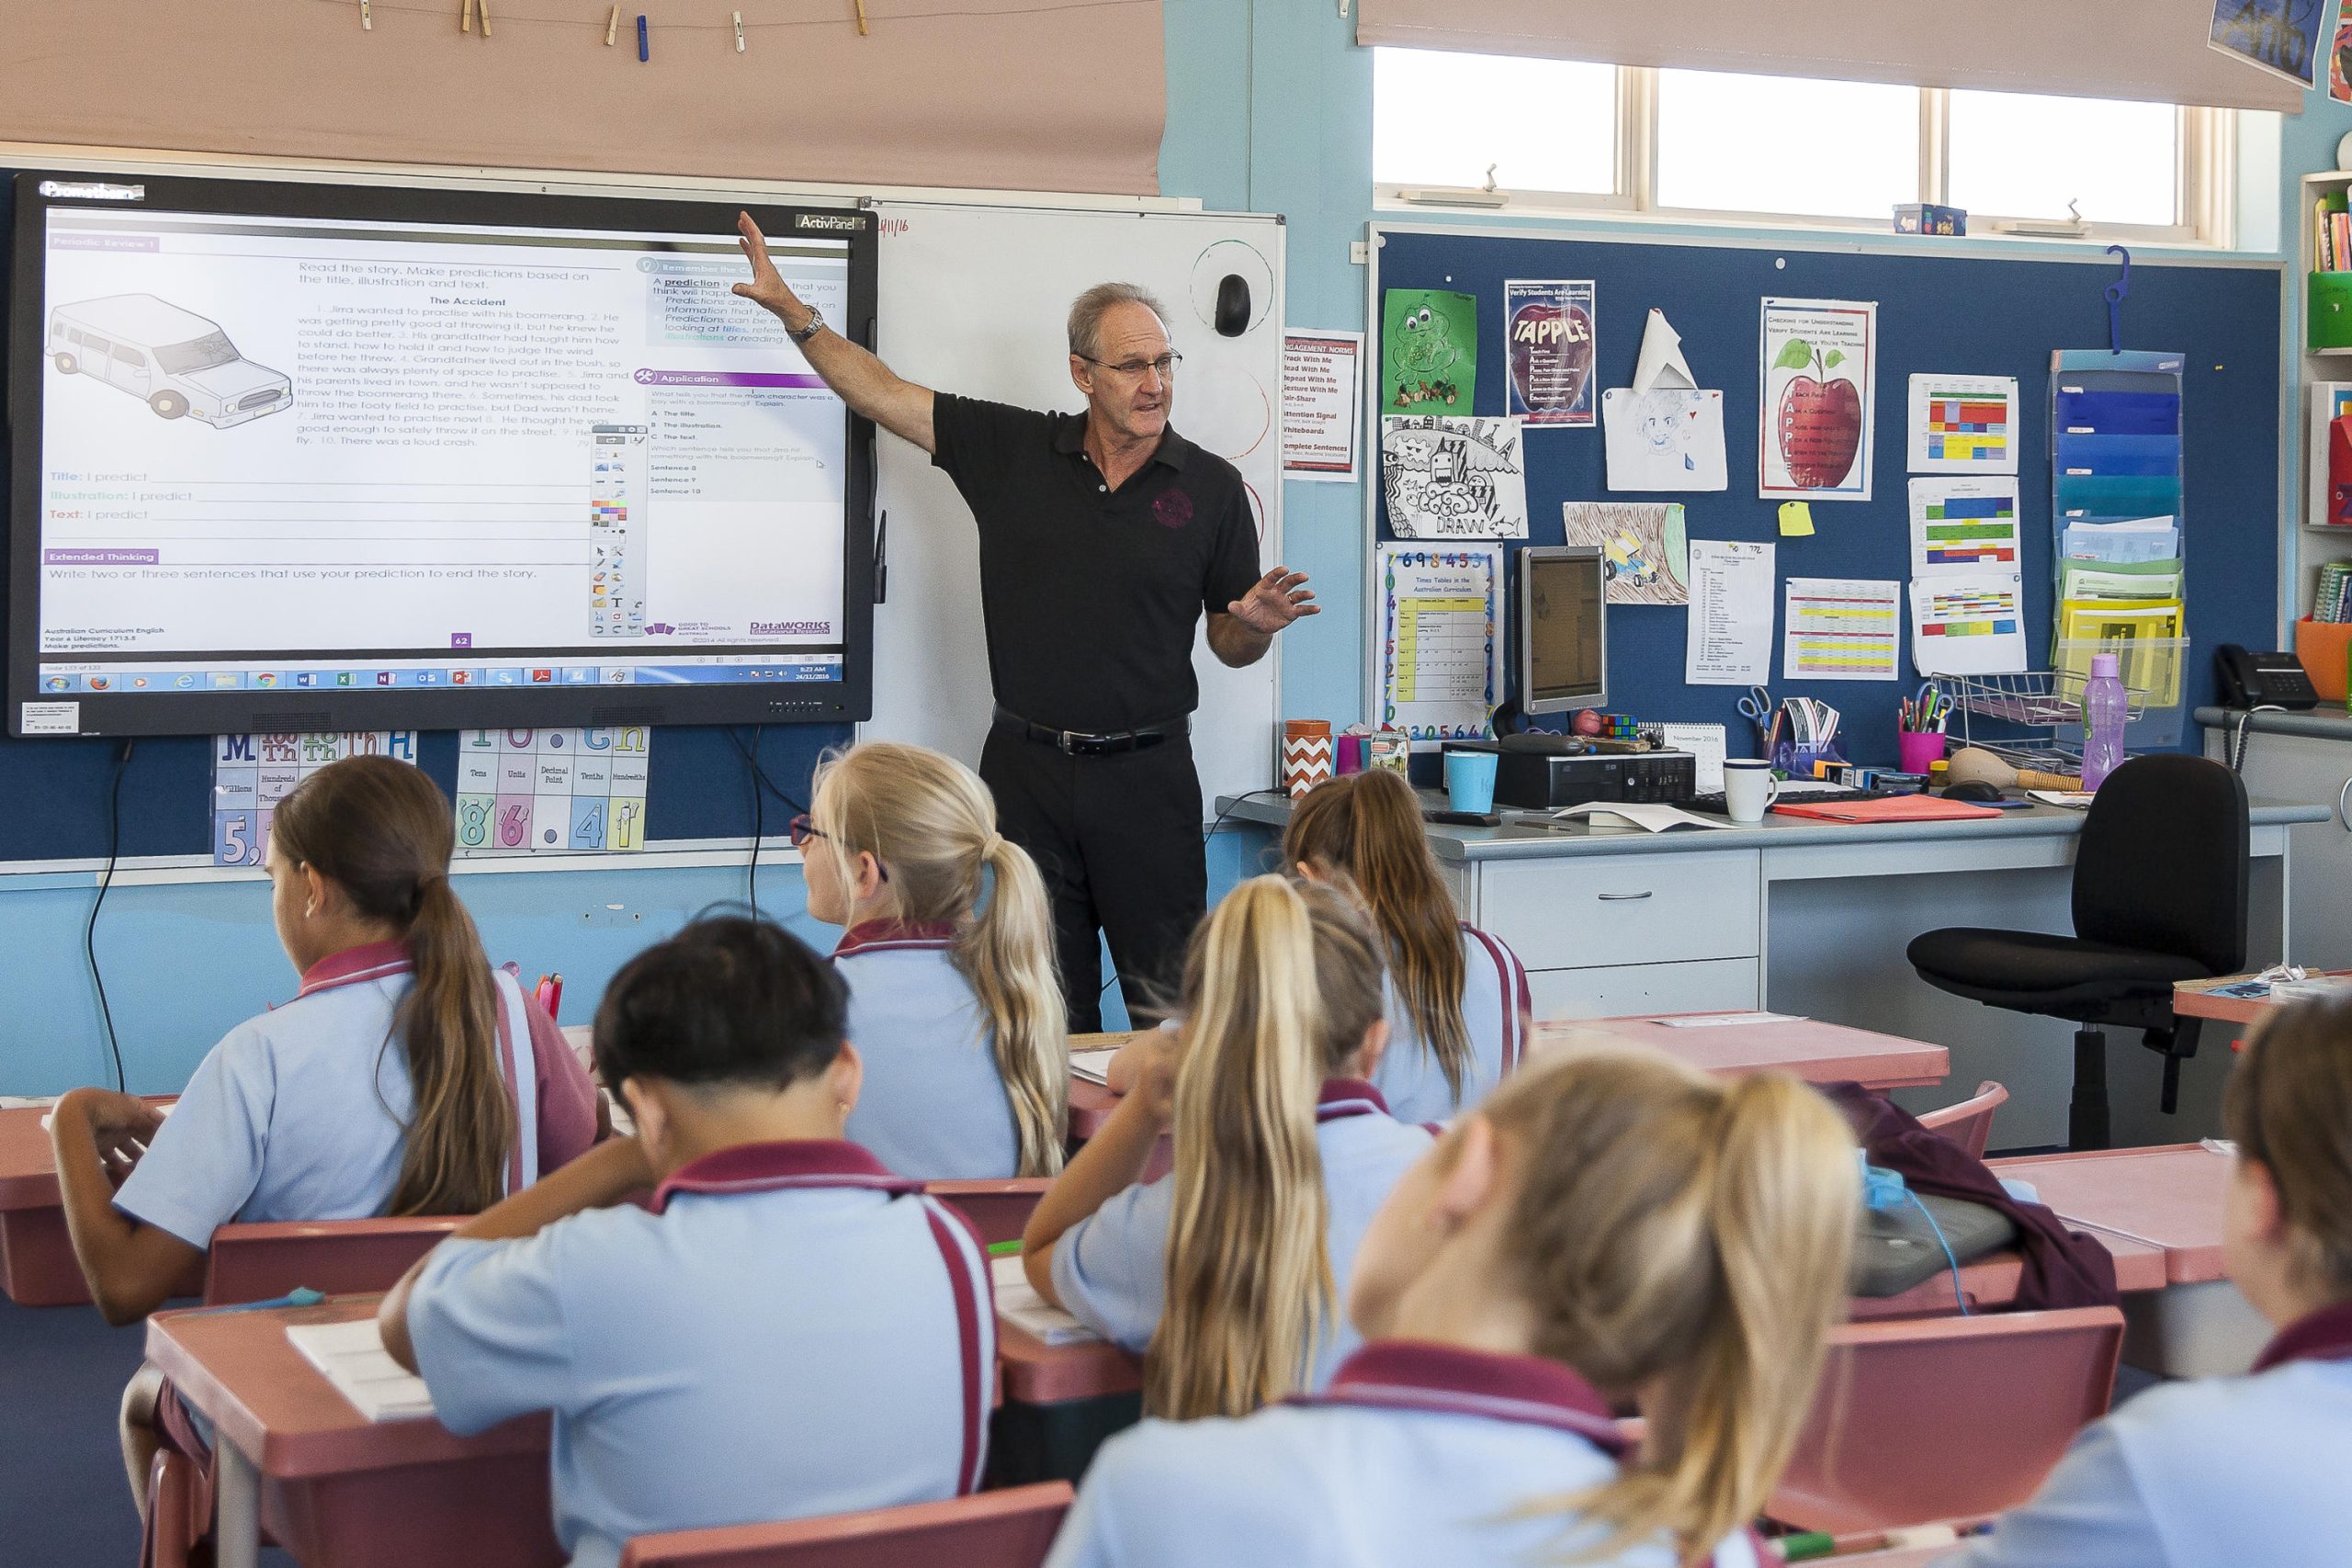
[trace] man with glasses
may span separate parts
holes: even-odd
[[[996,706],[979,770],[997,800],[1001,829],[1033,855],[1053,897],[1064,987],[1074,1032],[1100,1029],[1099,943],[1106,936],[1133,1015],[1172,998],[1185,944],[1206,908],[1202,801],[1188,734],[1199,691],[1190,658],[1200,615],[1215,656],[1237,668],[1258,660],[1284,626],[1317,611],[1303,573],[1260,570],[1254,513],[1238,469],[1182,437],[1168,423],[1181,367],[1158,301],[1132,284],[1099,284],[1074,301],[1068,326],[1070,378],[1088,401],[1084,414],[1052,414],[946,394],[903,380],[869,352],[840,336],[781,279],[756,224],[744,213],[738,224],[753,278],[734,290],[776,314],[816,373],[856,412],[923,449],[955,482],[978,522],[982,606]]]

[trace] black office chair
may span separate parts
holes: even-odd
[[[2104,1027],[2140,1028],[2145,1045],[2165,1055],[2162,1110],[2177,1110],[2179,1064],[2196,1051],[2196,1032],[2180,1028],[2171,1008],[2175,982],[2235,973],[2245,963],[2249,844],[2248,800],[2240,776],[2218,763],[2181,753],[2129,760],[2103,783],[2086,814],[2074,867],[2072,900],[2075,936],[1954,927],[1922,933],[1905,953],[1921,977],[1938,988],[1998,1008],[2076,1021],[2075,1075],[2069,1118],[2070,1144],[2075,1150],[2109,1146]]]

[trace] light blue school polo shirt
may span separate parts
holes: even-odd
[[[1624,1443],[1603,1399],[1563,1364],[1422,1342],[1383,1341],[1357,1349],[1339,1370],[1327,1394],[1301,1397],[1238,1419],[1149,1420],[1111,1439],[1098,1454],[1047,1560],[1046,1568],[1499,1568],[1560,1562],[1584,1536],[1556,1509],[1531,1519],[1512,1517],[1524,1505],[1590,1488],[1613,1478]],[[1589,1562],[1600,1568],[1675,1568],[1674,1552],[1662,1540]],[[1765,1559],[1744,1530],[1713,1554],[1713,1568],[1757,1568]]]
[[[1396,1119],[1409,1122],[1443,1122],[1481,1101],[1521,1060],[1532,1005],[1525,969],[1505,942],[1465,923],[1460,926],[1465,968],[1461,1003],[1470,1050],[1460,1094],[1457,1098],[1430,1046],[1421,1037],[1391,977],[1384,976],[1385,1010],[1391,1039],[1372,1077]]]
[[[895,1172],[921,1179],[1009,1179],[1018,1175],[1018,1132],[994,1052],[993,1028],[969,982],[952,962],[952,926],[875,920],[847,931],[832,957],[849,988],[848,1035],[865,1064],[864,1082],[845,1134]]]
[[[1053,1250],[1050,1268],[1057,1294],[1066,1309],[1098,1333],[1134,1353],[1145,1350],[1159,1325],[1166,1296],[1165,1253],[1174,1199],[1173,1175],[1126,1189],[1062,1235]],[[1344,1308],[1355,1253],[1376,1212],[1407,1169],[1430,1146],[1429,1131],[1391,1119],[1377,1089],[1359,1079],[1331,1079],[1322,1087],[1316,1131],[1328,1203],[1326,1247],[1336,1291],[1335,1307]],[[1318,1389],[1360,1339],[1341,1310],[1324,1327],[1305,1385]]]
[[[379,1216],[397,1185],[413,1100],[404,1052],[393,1032],[396,1012],[414,981],[405,945],[385,942],[350,949],[323,960],[305,974],[297,999],[236,1027],[207,1055],[148,1149],[114,1197],[116,1208],[202,1249],[222,1224],[358,1219]],[[516,983],[498,973],[500,1061],[520,1136],[510,1155],[506,1190],[519,1190],[594,1141],[594,1089],[575,1062],[538,1059],[543,1053]],[[549,1073],[580,1095],[552,1148],[540,1148]]]
[[[416,1280],[407,1315],[418,1364],[445,1427],[465,1436],[528,1411],[552,1410],[551,1486],[557,1537],[576,1568],[612,1568],[629,1538],[650,1532],[769,1521],[951,1498],[978,1487],[993,1376],[994,1317],[985,1257],[967,1224],[848,1142],[803,1141],[736,1145],[684,1167],[660,1188],[650,1211],[629,1205],[578,1213],[516,1241],[444,1241]]]
[[[2352,1302],[2314,1314],[2282,1331],[2246,1375],[2172,1383],[2144,1393],[2080,1434],[2033,1499],[2001,1517],[1993,1531],[1946,1563],[1963,1568],[2340,1568],[2352,1562]]]

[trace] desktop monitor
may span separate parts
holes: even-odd
[[[1607,702],[1606,653],[1605,564],[1598,546],[1526,547],[1519,549],[1519,659],[1517,671],[1521,710],[1532,715],[1601,706]]]
[[[13,473],[6,729],[19,736],[859,720],[870,711],[873,554],[871,428],[826,389],[775,317],[730,289],[748,276],[730,203],[361,185],[28,173],[16,176],[9,361]],[[876,238],[869,211],[754,202],[778,268],[849,337],[871,341]]]

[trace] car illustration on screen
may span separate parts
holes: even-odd
[[[61,373],[87,375],[141,399],[162,418],[190,417],[217,428],[233,426],[292,406],[292,383],[286,374],[244,359],[217,322],[145,293],[108,296],[55,308],[50,317],[48,347],[52,363]]]

